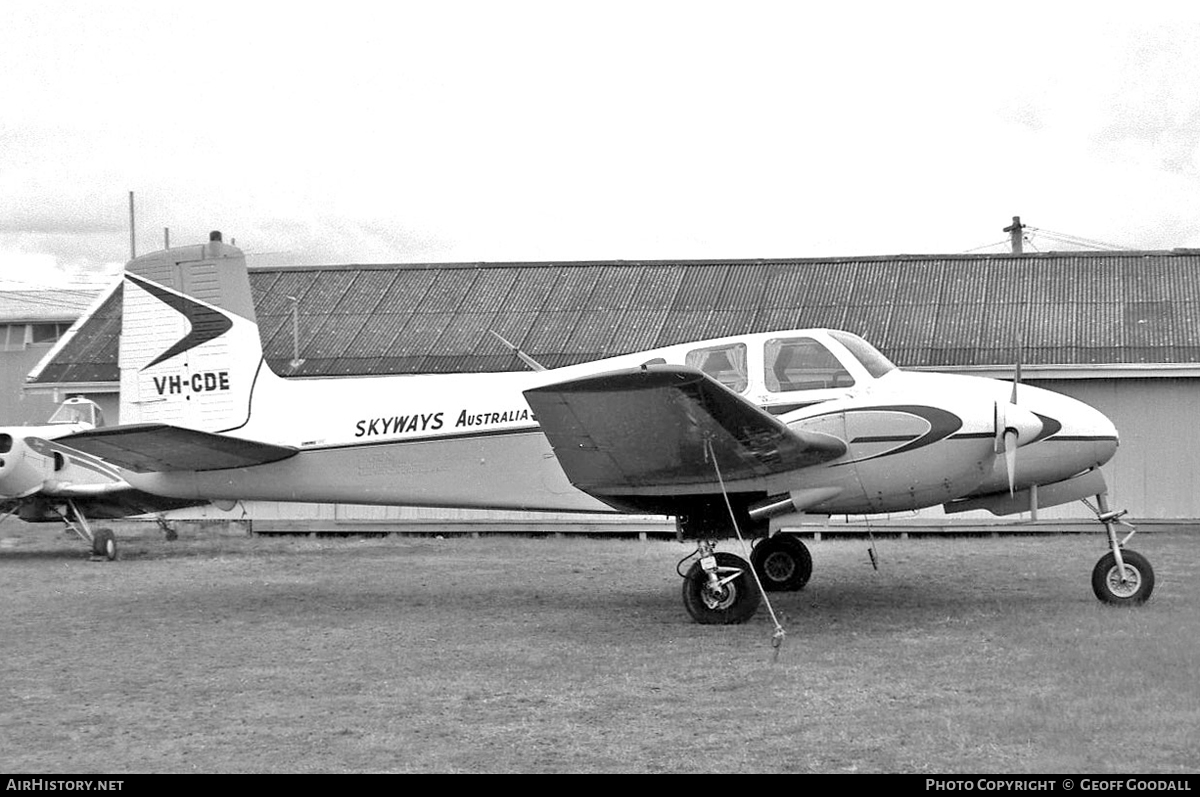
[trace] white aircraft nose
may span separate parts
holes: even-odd
[[[1066,397],[1060,406],[1051,408],[1050,415],[1063,427],[1049,437],[1065,452],[1073,452],[1078,461],[1075,465],[1081,467],[1091,467],[1105,464],[1115,455],[1119,442],[1119,435],[1114,423],[1102,412],[1081,401]]]
[[[1094,438],[1097,448],[1098,456],[1103,455],[1103,462],[1106,462],[1114,456],[1119,444],[1119,434],[1113,422],[1104,414],[1087,405],[1083,405],[1090,411],[1092,416],[1088,422],[1090,436]]]

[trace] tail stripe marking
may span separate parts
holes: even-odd
[[[185,317],[191,323],[191,330],[181,339],[170,348],[140,370],[144,371],[163,361],[215,339],[233,327],[233,321],[220,311],[192,300],[185,296],[170,291],[154,283],[126,274],[126,278],[136,284]]]

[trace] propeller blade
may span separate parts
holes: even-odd
[[[996,401],[994,407],[994,452],[997,454],[1003,453],[1005,449],[1004,433],[1006,426],[1003,406],[1000,401]]]
[[[1017,450],[1018,446],[1018,432],[1014,429],[1009,428],[1004,431],[1003,439],[1005,463],[1007,474],[1010,496],[1014,495]]]

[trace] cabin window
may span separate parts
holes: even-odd
[[[844,388],[853,386],[855,381],[842,364],[823,344],[812,338],[773,339],[766,342],[764,353],[764,376],[767,389],[772,392],[784,392]]]
[[[743,392],[748,386],[747,351],[746,345],[742,343],[695,350],[688,352],[685,359],[686,365],[700,370],[735,392]]]

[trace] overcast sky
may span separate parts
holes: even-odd
[[[200,242],[218,228],[248,253],[251,265],[614,259],[800,257],[1005,250],[1003,228],[1016,215],[1033,228],[1027,250],[1064,249],[1051,232],[1129,248],[1200,247],[1200,13],[1193,4],[830,2],[353,2],[68,2],[1,0],[0,5],[0,281],[51,284],[114,273],[129,254],[129,191],[135,192],[138,253],[161,248],[167,227],[174,245]]]

